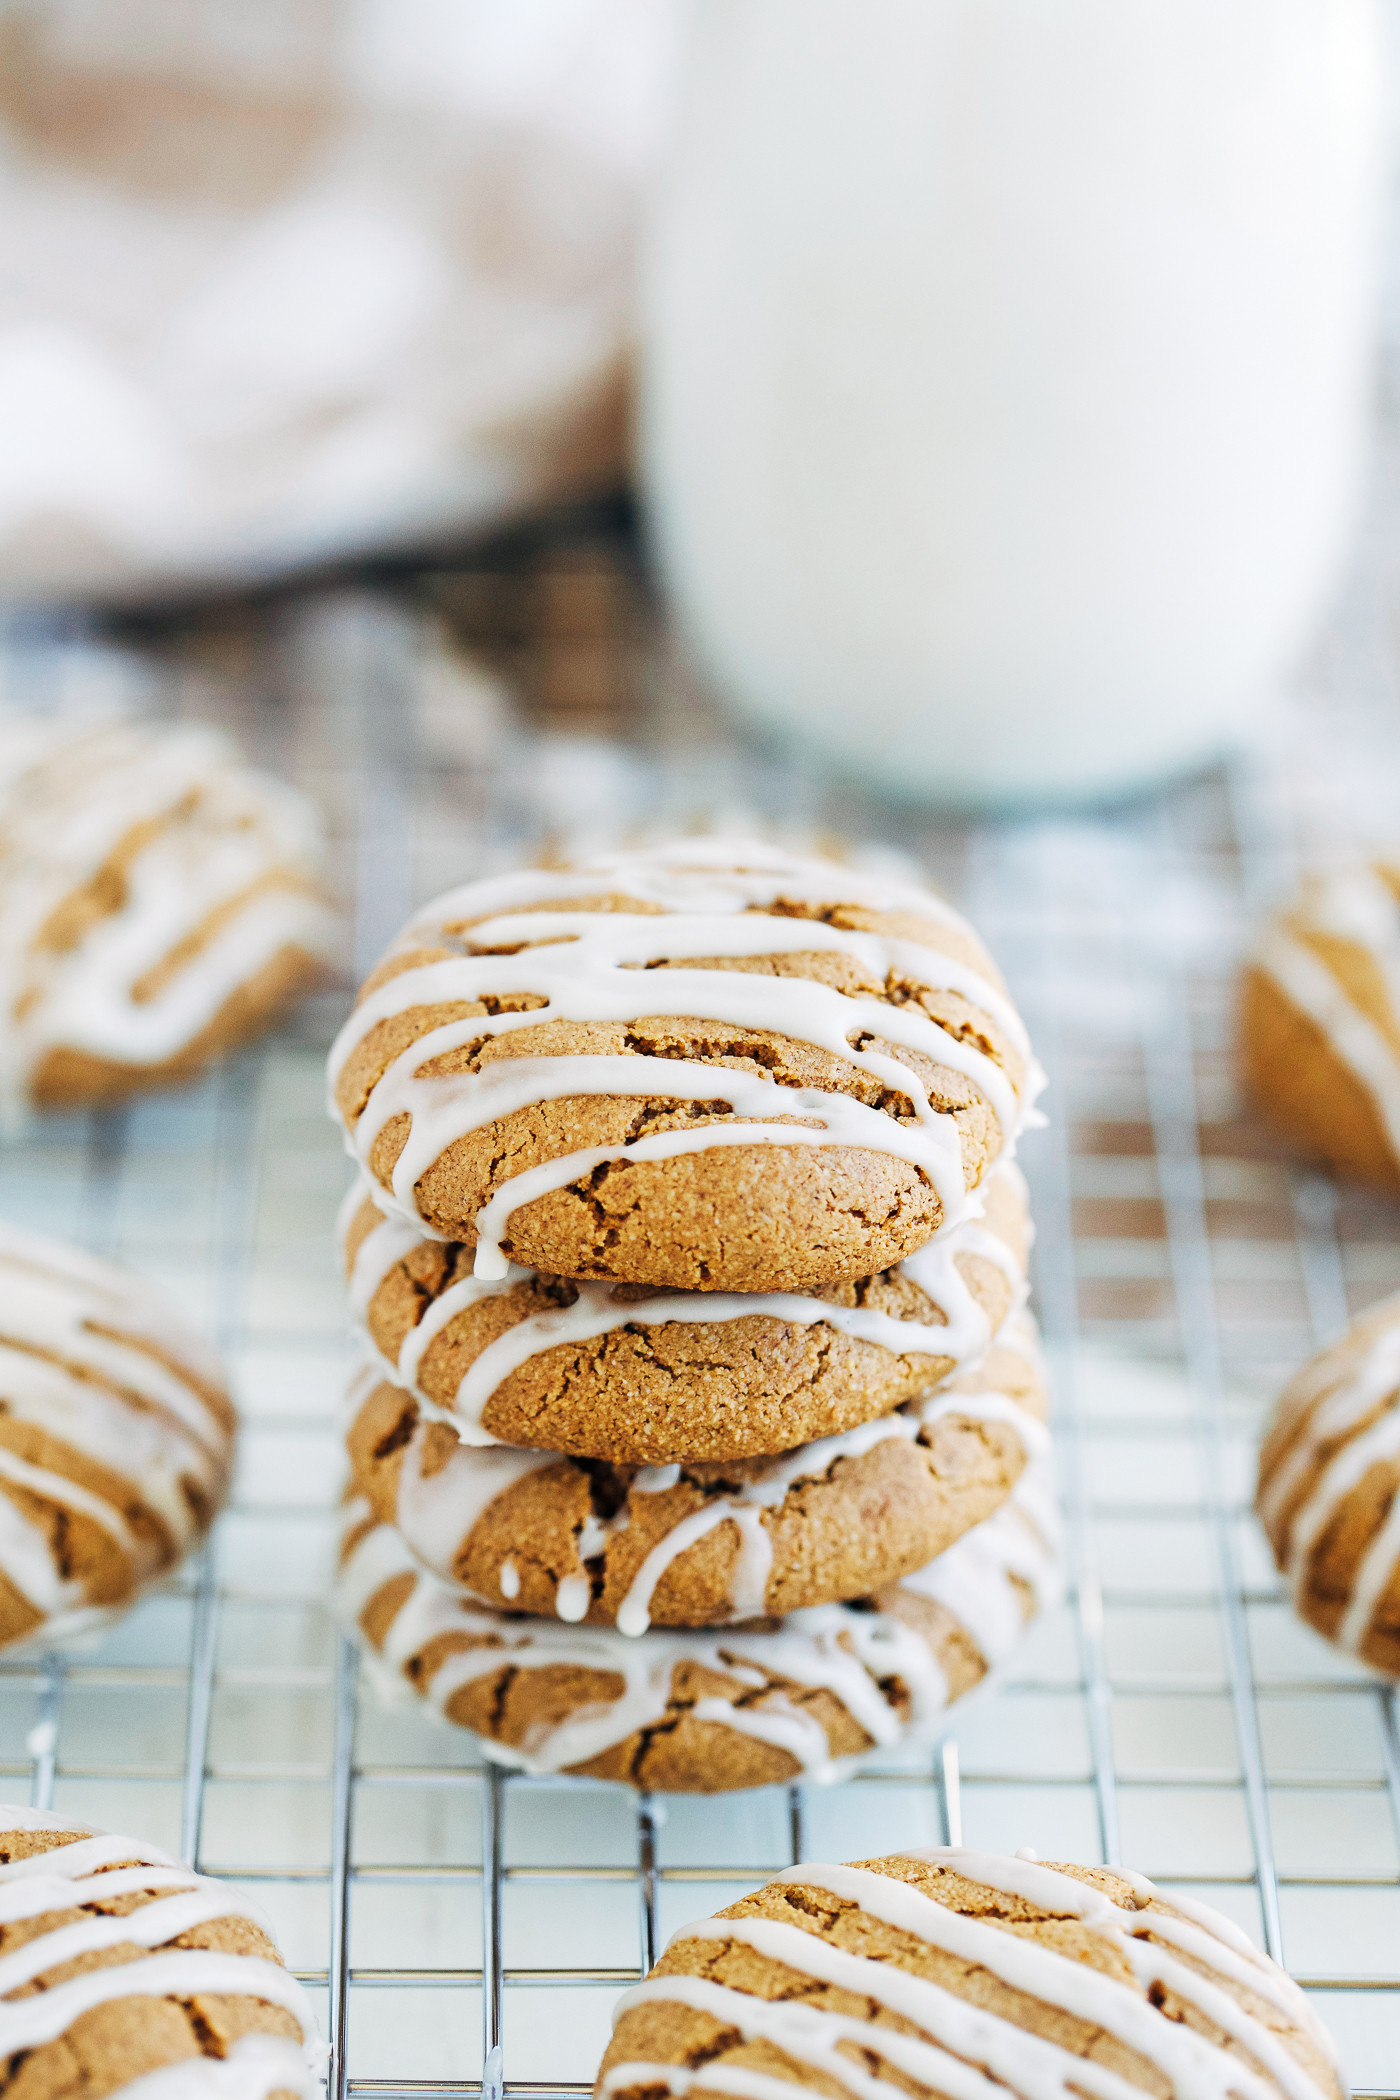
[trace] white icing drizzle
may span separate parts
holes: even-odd
[[[1400,1160],[1400,1056],[1385,1030],[1353,1002],[1327,962],[1295,932],[1278,922],[1266,931],[1252,959],[1255,968],[1273,980],[1288,1000],[1314,1023],[1337,1056],[1371,1096],[1391,1149]],[[1373,867],[1355,866],[1321,877],[1310,883],[1298,916],[1308,928],[1348,942],[1365,951],[1383,979],[1393,1028],[1400,1032],[1400,902]]]
[[[699,857],[686,845],[601,858],[564,872],[527,871],[449,892],[411,922],[390,953],[460,941],[463,954],[403,970],[364,999],[337,1039],[330,1058],[331,1090],[353,1051],[380,1022],[421,1006],[529,995],[545,1002],[528,1011],[480,1015],[434,1028],[404,1050],[380,1077],[346,1146],[364,1167],[385,1124],[407,1114],[412,1126],[393,1173],[386,1206],[422,1229],[415,1184],[448,1146],[484,1124],[542,1102],[580,1095],[725,1100],[742,1123],[654,1133],[626,1144],[585,1148],[525,1170],[501,1186],[475,1217],[477,1275],[498,1280],[507,1270],[499,1240],[514,1210],[610,1161],[662,1159],[731,1144],[847,1145],[883,1152],[914,1165],[939,1197],[946,1227],[969,1212],[956,1122],[931,1106],[924,1086],[900,1056],[854,1047],[860,1035],[924,1054],[970,1078],[994,1108],[1008,1157],[1040,1078],[1030,1070],[1021,1102],[997,1062],[916,1008],[844,993],[811,980],[684,965],[773,954],[823,952],[848,958],[881,982],[896,973],[960,994],[993,1018],[1023,1058],[1030,1058],[1024,1031],[1007,997],[970,966],[916,941],[848,931],[822,921],[767,914],[780,899],[909,911],[967,930],[949,907],[922,894],[755,844],[712,841]],[[470,1044],[558,1020],[625,1023],[652,1017],[689,1017],[786,1036],[821,1049],[909,1100],[915,1120],[907,1125],[844,1094],[783,1086],[765,1077],[698,1061],[632,1056],[509,1057],[474,1072],[428,1078],[424,1065]],[[612,892],[660,907],[654,914],[542,909],[549,903]]]
[[[67,725],[10,724],[0,734],[0,951],[0,1100],[12,1118],[21,1113],[31,1076],[48,1049],[62,1045],[135,1066],[163,1063],[201,1033],[235,991],[288,946],[328,957],[335,923],[329,911],[309,890],[322,856],[318,819],[304,797],[242,765],[227,739],[194,724],[115,722],[76,733]],[[141,825],[152,833],[124,863],[119,908],[94,920],[61,952],[41,945],[43,928],[64,902],[90,884],[124,840]],[[228,914],[206,942],[183,960],[153,997],[136,998],[135,988],[215,913]]]
[[[131,1485],[132,1497],[160,1518],[169,1537],[168,1554],[155,1536],[138,1535],[115,1504],[51,1466],[34,1465],[0,1443],[0,1479],[92,1520],[116,1544],[129,1564],[133,1586],[148,1579],[195,1541],[197,1518],[181,1482],[196,1484],[208,1508],[220,1500],[231,1455],[231,1436],[195,1381],[219,1387],[222,1376],[202,1343],[182,1327],[153,1291],[121,1270],[67,1247],[0,1225],[0,1396],[8,1419],[32,1425]],[[0,1491],[0,1573],[58,1630],[80,1631],[86,1623],[84,1585],[59,1573],[46,1532]],[[139,1344],[161,1351],[162,1362]]]
[[[723,1633],[650,1630],[635,1640],[608,1628],[563,1628],[550,1621],[513,1618],[479,1608],[424,1571],[392,1527],[376,1523],[366,1528],[343,1563],[339,1585],[340,1610],[353,1625],[385,1584],[411,1571],[416,1581],[381,1640],[383,1660],[397,1675],[440,1634],[464,1633],[486,1645],[444,1657],[424,1689],[426,1700],[443,1715],[458,1688],[507,1665],[517,1671],[561,1666],[615,1674],[623,1687],[616,1697],[578,1708],[519,1749],[497,1743],[487,1746],[491,1757],[536,1772],[561,1771],[594,1758],[664,1715],[674,1667],[693,1660],[761,1689],[768,1670],[802,1687],[830,1689],[876,1746],[928,1739],[937,1733],[950,1702],[948,1683],[928,1643],[891,1611],[830,1604],[791,1613],[778,1625]],[[981,1540],[973,1582],[1002,1581],[1021,1572],[1035,1600],[1047,1601],[1058,1586],[1056,1543],[1038,1530],[1038,1493],[1027,1474],[1002,1507],[939,1558],[955,1566],[973,1540]],[[699,1701],[695,1714],[787,1749],[809,1780],[837,1778],[853,1761],[833,1760],[821,1725],[778,1693],[756,1706],[737,1707],[719,1696]],[[899,1677],[910,1696],[910,1715],[902,1721],[879,1688],[890,1677]],[[346,1513],[349,1531],[365,1523],[368,1505],[357,1503]],[[1003,1657],[981,1651],[990,1669]]]
[[[1296,1985],[1206,1906],[1163,1897],[1141,1876],[1124,1874],[1142,1908],[1122,1908],[1102,1891],[1021,1854],[1012,1858],[955,1848],[908,1848],[905,1857],[945,1867],[973,1883],[1020,1898],[1053,1916],[1072,1916],[1108,1941],[1129,1968],[1140,1990],[1036,1941],[950,1909],[899,1879],[863,1868],[804,1864],[780,1872],[776,1881],[820,1888],[1031,1997],[1115,2038],[1159,2072],[1179,2100],[1333,2100],[1266,2023],[1244,2008],[1225,1986],[1240,1985],[1308,2033],[1330,2064],[1336,2053]],[[875,2002],[920,2029],[922,2040],[894,2033],[884,2024],[825,2013],[797,2001],[767,2000],[688,1976],[653,1977],[621,1998],[614,2019],[642,2004],[673,2001],[703,2010],[749,2039],[764,2039],[867,2100],[889,2090],[836,2044],[848,2043],[954,2100],[989,2100],[1000,2091],[1024,2100],[1131,2100],[1141,2088],[1118,2073],[895,1965],[828,1945],[819,1935],[779,1920],[711,1918],[681,1929],[669,1945],[695,1940],[734,1941],[813,1979]],[[1192,2005],[1252,2058],[1258,2069],[1154,2007],[1147,1994],[1155,1984]],[[606,2097],[642,2083],[681,2094],[691,2082],[684,2068],[619,2064],[603,2083]],[[748,2068],[708,2064],[698,2076],[740,2100],[771,2100]]]
[[[733,1523],[739,1535],[739,1551],[731,1577],[729,1621],[738,1622],[764,1614],[774,1554],[763,1512],[776,1510],[798,1482],[821,1479],[842,1459],[858,1458],[885,1440],[914,1441],[943,1419],[1000,1422],[1014,1429],[1028,1461],[1043,1458],[1049,1447],[1049,1432],[1040,1420],[1014,1397],[970,1380],[971,1390],[938,1389],[898,1411],[810,1443],[768,1463],[759,1474],[711,1497],[677,1521],[649,1550],[615,1616],[618,1631],[635,1639],[647,1630],[656,1587],[673,1563],[720,1524]],[[552,1452],[461,1444],[428,1479],[421,1473],[428,1425],[420,1420],[402,1455],[395,1526],[415,1558],[441,1580],[484,1603],[497,1601],[471,1589],[455,1572],[474,1528],[496,1497],[540,1467],[569,1462]],[[584,1564],[605,1552],[612,1537],[631,1524],[630,1505],[626,1504],[609,1520],[589,1514],[576,1545]],[[1016,1593],[992,1580],[984,1610],[999,1609],[996,1627],[986,1619],[984,1654],[1007,1645],[997,1628],[1021,1623]],[[555,1610],[571,1623],[585,1616],[592,1600],[589,1578],[582,1572],[569,1574],[558,1585]],[[631,1494],[663,1494],[678,1484],[682,1469],[675,1465],[640,1469],[631,1484]],[[369,1365],[353,1382],[347,1406],[352,1417],[368,1396],[379,1374]],[[1056,1536],[1053,1501],[1042,1494],[1036,1517],[1047,1538]],[[978,1609],[981,1565],[963,1588],[970,1610]],[[520,1578],[511,1561],[514,1587],[507,1592],[502,1568],[502,1595],[516,1596]],[[927,1590],[960,1616],[957,1605],[940,1591]]]
[[[472,1274],[442,1290],[405,1337],[395,1358],[382,1357],[389,1378],[414,1394],[426,1414],[449,1421],[466,1443],[489,1445],[498,1441],[482,1426],[485,1409],[502,1382],[536,1356],[556,1347],[573,1346],[626,1327],[711,1322],[766,1317],[801,1326],[826,1325],[854,1339],[902,1355],[925,1355],[967,1370],[979,1361],[991,1339],[990,1323],[958,1267],[959,1255],[990,1262],[1011,1284],[1013,1314],[1024,1304],[1028,1286],[1014,1250],[978,1220],[970,1218],[905,1260],[893,1273],[910,1279],[944,1315],[944,1324],[902,1318],[870,1308],[845,1306],[805,1294],[668,1291],[635,1302],[617,1296],[612,1283],[579,1281],[575,1303],[522,1319],[483,1349],[469,1366],[448,1410],[435,1403],[418,1384],[423,1357],[434,1340],[456,1317],[483,1299],[503,1294],[533,1273],[511,1264],[499,1280]],[[422,1241],[422,1231],[381,1209],[380,1220],[360,1243],[349,1271],[351,1308],[366,1346],[376,1348],[366,1324],[369,1305],[387,1277]],[[362,1174],[342,1205],[340,1231],[342,1249],[365,1199],[382,1206],[384,1194]],[[1004,1177],[1016,1196],[1018,1214],[1024,1214],[1024,1183],[1014,1163],[998,1164],[987,1182]]]
[[[1344,1501],[1361,1483],[1372,1466],[1400,1460],[1400,1299],[1374,1310],[1360,1331],[1307,1365],[1280,1399],[1276,1422],[1302,1421],[1291,1448],[1259,1488],[1258,1513],[1276,1544],[1282,1571],[1297,1603],[1306,1591],[1312,1554]],[[1352,1573],[1350,1596],[1333,1639],[1348,1652],[1359,1654],[1376,1609],[1400,1563],[1400,1496],[1398,1492]],[[1305,1481],[1312,1485],[1284,1527],[1284,1515]]]
[[[425,1477],[422,1468],[426,1439],[421,1426],[403,1453],[397,1491],[396,1524],[425,1565],[449,1580],[457,1554],[492,1501],[529,1474],[556,1461],[554,1454],[502,1446],[471,1451],[460,1445],[437,1471]]]
[[[220,2066],[201,2058],[169,2067],[189,2079],[184,2085],[162,2069],[121,2088],[146,2100],[259,2100],[284,2086],[309,2100],[324,2053],[306,1992],[280,1964],[266,1958],[168,1946],[170,1940],[222,1917],[244,1917],[269,1930],[259,1907],[222,1883],[196,1874],[156,1848],[93,1832],[91,1827],[51,1813],[0,1807],[0,1831],[47,1829],[85,1833],[74,1842],[0,1866],[0,1924],[11,1924],[140,1891],[155,1899],[122,1916],[92,1915],[33,1937],[0,1958],[0,2058],[55,2041],[86,2011],[123,1997],[212,1994],[255,1997],[291,2012],[302,2032],[301,2046],[279,2037],[248,2037],[267,2047],[240,2047]],[[66,1963],[125,1944],[152,1950],[144,1958],[89,1970],[25,1997],[13,1996],[37,1977]]]

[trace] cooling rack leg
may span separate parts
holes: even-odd
[[[36,1719],[29,1733],[26,1746],[33,1760],[31,1784],[31,1806],[44,1812],[52,1809],[56,1769],[60,1710],[64,1685],[65,1665],[62,1656],[51,1652],[44,1657],[36,1708]]]
[[[788,1791],[789,1844],[792,1864],[798,1864],[805,1856],[805,1842],[803,1798],[800,1786],[792,1785]]]
[[[94,1253],[109,1259],[116,1258],[117,1206],[128,1141],[129,1113],[125,1105],[94,1112],[89,1116],[81,1234],[84,1244]]]
[[[180,1856],[195,1868],[199,1868],[217,1628],[217,1587],[212,1549],[207,1543],[199,1557],[191,1639],[189,1688],[181,1826]]]
[[[349,1904],[353,1806],[353,1758],[358,1660],[355,1644],[342,1636],[337,1640],[332,1785],[332,1830],[329,1995],[329,2019],[332,2054],[328,2100],[345,2100],[348,2077]]]
[[[960,1789],[960,1763],[956,1741],[950,1737],[941,1745],[936,1782],[938,1789],[943,1844],[956,1847],[963,1843]]]
[[[1105,1659],[1102,1593],[1095,1531],[1089,1497],[1076,1363],[1079,1313],[1066,1109],[1061,1105],[1028,1151],[1026,1162],[1038,1232],[1032,1255],[1038,1309],[1055,1413],[1057,1471],[1067,1518],[1067,1550],[1076,1606],[1076,1631],[1102,1860],[1111,1865],[1121,1860],[1117,1783],[1112,1732],[1112,1692]],[[1028,870],[1006,865],[1006,853],[997,851],[998,835],[990,829],[979,835],[978,856],[986,919],[1001,936],[998,944],[1017,989],[1019,1003],[1046,1069],[1052,1103],[1064,1101],[1063,1058],[1052,988],[1064,978],[1049,912],[1040,912],[1032,939],[1000,901],[1024,892]],[[1046,903],[1057,893],[1051,841],[1042,837],[1030,871],[1035,895]]]
[[[1293,1180],[1292,1193],[1297,1241],[1314,1340],[1318,1348],[1328,1345],[1346,1329],[1349,1317],[1344,1277],[1336,1230],[1337,1195],[1334,1185],[1318,1174],[1299,1174]]]
[[[657,1871],[655,1841],[655,1821],[651,1795],[642,1792],[639,1796],[637,1811],[639,1923],[640,1927],[641,1973],[645,1977],[657,1958]]]
[[[1196,1405],[1226,1661],[1266,1947],[1273,1959],[1283,1962],[1282,1929],[1266,1779],[1230,1497],[1230,1465],[1224,1413],[1223,1371],[1198,1131],[1193,1044],[1187,986],[1171,955],[1141,956],[1138,997],[1149,1110],[1153,1128],[1183,1360]],[[1171,839],[1161,836],[1146,854],[1155,879],[1170,862]]]
[[[499,2100],[503,2090],[502,2016],[503,2012],[502,1927],[503,1833],[505,1776],[501,1766],[488,1762],[483,1773],[481,1796],[482,1944],[483,2100]]]

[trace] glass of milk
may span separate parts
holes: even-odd
[[[1238,739],[1317,627],[1348,545],[1366,447],[1383,151],[1383,68],[1375,0],[703,0],[693,13],[675,148],[656,206],[644,263],[642,456],[653,534],[677,614],[704,673],[735,710],[848,772],[904,795],[968,805],[1086,797],[1140,785],[1207,760]]]

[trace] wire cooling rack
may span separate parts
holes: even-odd
[[[504,1774],[420,1709],[381,1707],[326,1611],[341,1463],[335,1421],[350,1354],[330,1232],[346,1169],[322,1105],[322,1061],[344,994],[315,1001],[285,1033],[191,1089],[93,1119],[50,1119],[0,1152],[0,1214],[87,1243],[167,1284],[226,1351],[246,1423],[235,1495],[208,1554],[88,1651],[0,1663],[0,1776],[16,1795],[166,1844],[256,1894],[294,1967],[321,1996],[339,2095],[568,2094],[589,2087],[615,2000],[672,1930],[803,1856],[841,1859],[944,1840],[1131,1864],[1228,1910],[1315,1992],[1361,2093],[1400,2092],[1400,1747],[1393,1696],[1294,1620],[1247,1511],[1260,1414],[1299,1359],[1400,1278],[1400,1213],[1298,1171],[1240,1109],[1228,1056],[1232,975],[1249,923],[1298,858],[1393,811],[1400,764],[1384,621],[1385,539],[1332,648],[1269,758],[1110,817],[981,826],[921,826],[734,741],[684,689],[614,547],[398,596],[346,591],[305,598],[220,629],[191,627],[121,661],[50,630],[15,629],[0,655],[9,704],[77,705],[116,680],[156,709],[228,719],[251,749],[317,794],[331,815],[360,968],[420,896],[540,847],[733,810],[902,843],[973,913],[1009,972],[1051,1075],[1050,1126],[1025,1145],[1039,1223],[1036,1286],[1052,1369],[1072,1558],[1070,1598],[1033,1631],[1009,1676],[968,1705],[940,1751],[878,1761],[847,1784],[699,1801]],[[467,666],[441,647],[444,617],[477,651]]]

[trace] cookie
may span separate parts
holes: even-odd
[[[227,1490],[236,1419],[215,1360],[157,1293],[127,1273],[75,1249],[0,1225],[0,1647],[41,1635],[46,1643],[94,1628],[186,1553],[206,1531]]]
[[[482,881],[449,893],[416,915],[369,980],[330,1057],[331,1094],[354,1156],[409,1224],[473,1249],[479,1276],[499,1280],[511,1262],[552,1275],[708,1291],[814,1292],[889,1269],[969,1212],[968,1194],[1013,1146],[1038,1083],[1022,1026],[975,934],[948,905],[921,890],[752,842],[702,840]]]
[[[631,1468],[536,1451],[464,1446],[448,1426],[423,1418],[413,1397],[369,1371],[358,1381],[348,1438],[355,1488],[428,1569],[478,1602],[643,1634],[648,1625],[695,1627],[732,1623],[869,1594],[925,1565],[1001,1504],[1030,1460],[1046,1450],[1044,1389],[1031,1332],[992,1348],[979,1369],[893,1413],[779,1458]]]
[[[1240,1027],[1242,1060],[1247,1083],[1261,1111],[1304,1153],[1340,1173],[1392,1192],[1400,1191],[1400,867],[1379,862],[1311,878],[1294,908],[1269,925],[1244,973]]]
[[[217,1055],[246,1040],[325,972],[334,921],[318,890],[320,835],[316,814],[300,794],[242,765],[224,738],[195,725],[117,722],[79,732],[54,724],[12,723],[0,738],[0,1101],[13,1120],[28,1107],[81,1107],[114,1102],[143,1089],[190,1077]]]
[[[733,1459],[775,1454],[867,1422],[978,1360],[992,1336],[1024,1299],[1028,1230],[1026,1190],[1018,1167],[1002,1162],[984,1182],[985,1220],[968,1220],[885,1274],[830,1289],[826,1295],[650,1292],[649,1288],[573,1281],[513,1269],[499,1282],[477,1278],[465,1246],[428,1240],[399,1217],[385,1218],[372,1197],[353,1191],[342,1212],[342,1245],[356,1320],[389,1377],[415,1396],[424,1415],[448,1422],[466,1442],[504,1443],[632,1465]]]
[[[266,1921],[243,1893],[195,1873],[152,1845],[99,1832],[68,1817],[0,1806],[0,2090],[11,2100],[99,2100],[134,2086],[141,2100],[268,2100],[284,2094],[314,2100],[323,2056],[307,1994],[283,1966]]]
[[[846,1865],[802,1864],[786,1869],[763,1888],[673,1936],[646,1981],[623,1994],[596,2089],[596,2100],[710,2093],[760,2100],[802,2090],[868,2096],[899,2091],[921,2100],[1063,2100],[1070,2095],[1126,2100],[1135,2093],[1203,2100],[1344,2100],[1346,2087],[1335,2046],[1300,1988],[1229,1919],[1188,1895],[1165,1893],[1129,1869],[1041,1863],[1029,1851],[1011,1857],[957,1848],[921,1848]]]
[[[1285,1388],[1263,1439],[1255,1506],[1300,1615],[1327,1638],[1380,1670],[1400,1678],[1400,1296],[1378,1305],[1337,1343],[1312,1359]]]
[[[949,1708],[1013,1650],[1028,1620],[1058,1592],[1058,1530],[1044,1474],[1032,1467],[997,1511],[923,1569],[858,1604],[821,1606],[724,1632],[650,1630],[640,1636],[494,1612],[471,1604],[416,1563],[395,1529],[378,1522],[362,1499],[349,1507],[339,1589],[341,1610],[387,1666],[390,1685],[407,1685],[446,1719],[480,1734],[487,1756],[532,1772],[567,1772],[663,1790],[718,1793],[786,1780],[834,1780],[877,1749],[935,1740]]]

